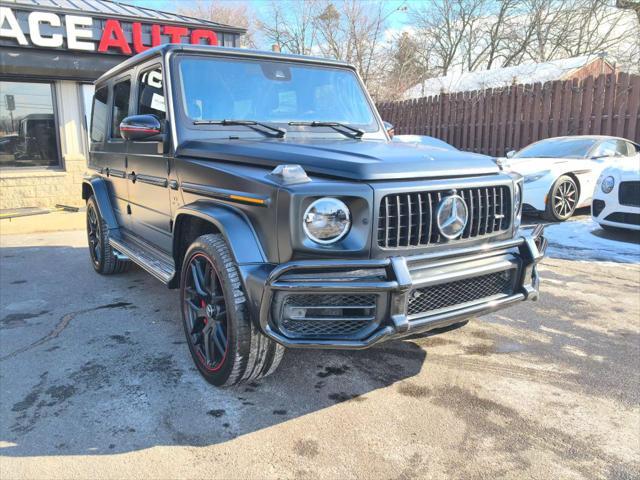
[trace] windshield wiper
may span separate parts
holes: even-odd
[[[261,127],[275,133],[275,137],[281,138],[285,137],[287,130],[283,128],[274,127],[265,123],[260,122],[251,120],[234,120],[224,119],[222,120],[196,120],[192,123],[195,125],[211,125],[234,126],[260,127]],[[267,133],[268,132],[260,131],[263,133]]]
[[[315,121],[309,122],[299,121],[297,122],[289,122],[288,125],[293,126],[327,127],[333,128],[337,131],[343,134],[353,138],[361,138],[365,132],[361,129],[350,126],[342,123],[336,122]],[[353,133],[348,133],[339,129],[345,129]]]

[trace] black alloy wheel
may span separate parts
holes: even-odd
[[[185,334],[191,355],[198,370],[207,381],[217,386],[230,386],[243,382],[256,380],[274,372],[282,359],[284,347],[262,334],[251,317],[239,269],[224,237],[219,234],[206,234],[195,239],[188,248],[181,266],[180,287],[181,310]]]
[[[87,229],[89,250],[92,261],[96,267],[99,266],[102,258],[102,240],[100,230],[99,214],[96,210],[95,206],[92,202],[87,205]]]
[[[563,174],[554,184],[548,196],[545,217],[550,220],[555,221],[563,221],[571,217],[574,213],[577,206],[579,193],[575,180],[569,176]]]
[[[189,259],[184,282],[183,307],[189,333],[189,340],[201,365],[206,371],[215,372],[219,370],[224,363],[228,353],[228,327],[226,303],[219,278],[210,259],[204,253],[197,253]]]

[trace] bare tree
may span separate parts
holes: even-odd
[[[430,63],[438,65],[441,75],[446,75],[453,68],[459,71],[470,71],[515,65],[527,61],[543,62],[556,59],[584,55],[593,55],[607,52],[630,63],[637,54],[637,48],[628,48],[638,36],[638,25],[629,25],[631,13],[627,14],[620,8],[614,7],[609,0],[443,0],[438,2],[421,4],[412,10],[411,17],[416,28],[416,36],[424,38],[424,44],[429,53]]]
[[[302,54],[312,54],[334,58],[354,64],[373,95],[377,93],[384,78],[385,64],[383,39],[389,15],[398,8],[391,10],[383,0],[373,0],[365,2],[358,0],[303,0],[287,1],[281,0],[270,4],[270,8],[258,21],[258,26],[263,39],[270,44],[277,44],[283,52]]]
[[[484,0],[443,0],[436,2],[429,2],[414,4],[410,12],[410,17],[418,35],[422,38],[423,45],[428,48],[435,64],[443,76],[453,67],[463,63],[465,42],[470,45],[476,37],[475,28],[482,16]]]
[[[422,63],[426,59],[421,54],[421,49],[416,37],[405,30],[393,40],[385,55],[389,60],[383,84],[378,94],[387,100],[399,100],[407,89],[425,80],[429,68]]]
[[[184,6],[188,3],[176,1],[177,11],[181,14],[201,19],[208,20],[228,25],[246,28],[247,30],[246,34],[241,37],[241,45],[245,47],[256,48],[255,29],[255,21],[253,12],[248,8],[247,4],[240,2],[216,0],[212,0],[208,1],[198,0],[194,2],[189,2],[188,6]]]
[[[379,64],[382,54],[381,50],[384,32],[390,12],[386,8],[384,2],[362,2],[358,0],[343,0],[339,2],[326,2],[324,7],[316,19],[316,24],[319,40],[318,46],[323,55],[346,61],[355,65],[363,79],[374,95],[378,85],[375,80],[380,78],[381,69]]]
[[[319,4],[317,0],[301,0],[297,1],[272,1],[265,17],[258,20],[258,26],[264,38],[271,44],[275,44],[284,52],[306,55],[312,54],[317,41],[316,18],[318,14]]]

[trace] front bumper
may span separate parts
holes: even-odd
[[[539,280],[537,265],[544,256],[547,242],[543,235],[543,227],[539,225],[528,229],[522,229],[516,238],[480,246],[401,257],[391,257],[379,260],[313,261],[295,261],[280,265],[272,270],[265,281],[259,309],[259,325],[264,334],[287,347],[357,349],[367,348],[381,341],[425,332],[459,323],[469,317],[495,311],[524,300],[537,300],[539,292]],[[370,295],[376,298],[375,317],[370,326],[356,334],[323,337],[318,335],[288,335],[275,306],[282,304],[282,299],[300,294],[311,295]],[[495,278],[502,279],[501,291],[482,290],[484,284]],[[420,295],[426,295],[431,305],[438,307],[421,311]],[[475,298],[467,293],[471,289],[492,294]],[[353,279],[354,271],[362,277]],[[341,279],[341,272],[350,277]]]
[[[620,204],[618,200],[617,183],[615,191],[608,195],[599,192],[594,197],[592,204],[592,219],[599,224],[614,227],[632,230],[640,230],[640,207]]]

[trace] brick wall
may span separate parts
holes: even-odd
[[[83,126],[84,111],[79,84],[67,81],[62,81],[55,84],[60,143],[63,165],[58,169],[26,169],[0,170],[0,209],[8,209],[28,207],[53,207],[57,204],[76,206],[82,206],[84,202],[81,197],[81,189],[82,177],[86,170],[86,144],[84,140],[86,133]]]

